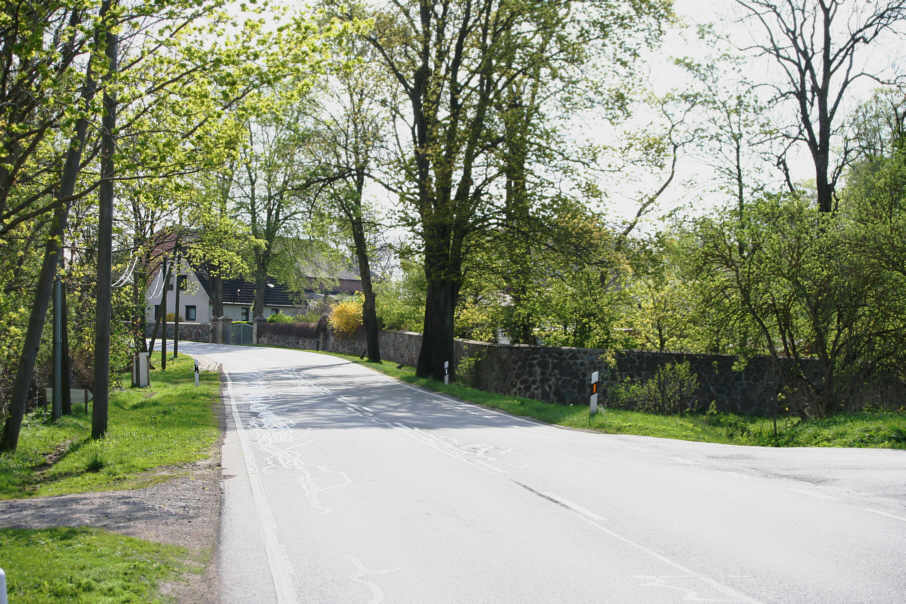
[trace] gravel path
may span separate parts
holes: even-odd
[[[163,592],[179,602],[219,602],[219,582],[217,573],[216,554],[219,532],[222,493],[221,480],[221,456],[223,425],[223,405],[218,405],[217,413],[221,427],[221,435],[207,460],[182,466],[157,469],[154,474],[174,474],[176,478],[142,489],[0,501],[0,528],[21,528],[36,529],[63,526],[86,526],[100,528],[151,541],[181,546],[188,549],[192,558],[200,560],[205,568],[203,573],[188,572],[181,581],[163,586]]]

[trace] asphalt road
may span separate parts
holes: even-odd
[[[843,449],[765,449],[589,433],[540,425],[416,389],[362,367],[328,356],[289,350],[181,343],[181,350],[223,364],[227,395],[228,430],[223,453],[225,494],[219,559],[223,602],[451,603],[608,602],[906,602],[906,451]]]

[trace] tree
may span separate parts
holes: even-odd
[[[463,278],[464,261],[469,253],[470,241],[493,212],[494,186],[501,174],[490,155],[499,138],[493,126],[495,108],[500,107],[510,82],[524,75],[547,56],[535,35],[564,12],[565,3],[542,3],[513,0],[423,0],[419,2],[399,2],[375,13],[375,29],[367,35],[408,104],[395,115],[408,137],[408,151],[401,161],[404,174],[401,197],[412,211],[410,220],[423,246],[427,291],[422,345],[417,366],[417,375],[443,378],[445,362],[453,359],[454,313]],[[601,5],[624,8],[622,26],[630,29],[638,23],[634,8],[651,5],[602,1]]]
[[[758,196],[765,188],[764,172],[768,165],[776,163],[772,147],[777,138],[768,116],[764,102],[759,96],[759,88],[746,73],[746,63],[742,56],[726,51],[700,62],[687,58],[680,58],[675,61],[694,78],[694,85],[687,94],[695,98],[697,108],[703,118],[696,129],[695,143],[699,147],[703,159],[715,172],[719,179],[720,190],[734,197],[741,219],[748,198]],[[729,44],[726,39],[715,35],[711,28],[703,28],[698,35],[717,50]]]
[[[854,252],[859,230],[848,220],[823,212],[801,200],[780,196],[758,200],[750,206],[743,221],[726,214],[701,220],[698,230],[700,286],[708,291],[708,301],[715,310],[715,319],[751,325],[754,337],[741,352],[745,356],[767,352],[775,361],[775,366],[786,375],[789,390],[799,395],[791,398],[802,418],[823,417],[844,408],[848,396],[899,362],[906,329],[903,311],[902,276],[882,275],[868,256]]]
[[[116,78],[119,60],[118,37],[113,27],[109,26],[104,30],[105,81],[103,97],[103,107],[101,127],[101,136],[99,208],[97,286],[95,357],[95,374],[92,413],[92,439],[105,437],[107,427],[110,362],[110,325],[112,318],[112,273],[112,241],[115,167],[114,161],[117,100],[111,84]],[[106,12],[116,8],[115,0],[104,0],[101,11]]]
[[[380,98],[373,93],[383,75],[376,66],[378,58],[372,49],[358,37],[350,36],[336,39],[337,59],[327,81],[325,98],[322,103],[322,115],[316,115],[320,152],[329,159],[329,171],[340,178],[328,191],[327,200],[349,229],[362,285],[362,319],[366,334],[367,358],[373,362],[380,362],[379,329],[370,261],[370,252],[368,215],[373,212],[363,197],[367,178],[373,170],[376,157],[385,137]]]
[[[735,0],[761,30],[767,40],[754,45],[754,50],[773,59],[781,69],[784,82],[775,85],[775,102],[791,101],[797,117],[795,126],[785,132],[789,146],[803,142],[808,148],[814,167],[818,206],[822,212],[833,212],[837,206],[836,188],[839,179],[852,159],[853,147],[845,136],[842,116],[846,109],[844,103],[858,80],[864,79],[883,82],[883,75],[866,71],[857,61],[865,49],[891,32],[906,18],[906,3],[902,0],[882,0],[854,5],[843,0],[788,0],[782,3],[771,0]],[[785,157],[781,155],[780,164],[784,170],[790,191],[794,190]],[[832,157],[835,145],[841,146],[838,157]]]
[[[268,275],[278,238],[296,235],[311,213],[318,166],[309,162],[312,155],[304,152],[312,137],[311,129],[303,120],[304,114],[299,105],[279,107],[271,113],[248,121],[245,126],[247,136],[240,154],[241,176],[237,183],[234,201],[241,215],[246,219],[251,234],[257,241],[252,249],[255,286],[254,317],[263,317]]]
[[[5,423],[0,450],[13,451],[17,448],[19,432],[24,415],[27,396],[33,373],[35,360],[40,342],[53,283],[59,262],[62,238],[65,231],[70,199],[75,188],[88,126],[88,118],[84,115],[76,119],[75,131],[70,142],[60,178],[60,186],[53,203],[54,213],[50,235],[47,240],[42,266],[17,371],[10,407],[10,414]],[[86,68],[86,77],[82,87],[82,99],[86,112],[95,94],[95,84],[90,72],[94,51]],[[5,167],[0,169],[0,185],[4,186],[0,193],[5,207],[11,192],[11,186],[15,181],[15,173]],[[102,24],[97,31],[96,42],[102,39],[105,27],[109,27],[109,2],[101,5],[98,22]],[[82,18],[78,8],[71,11],[70,24],[74,30]],[[20,141],[4,141],[5,147],[19,148]],[[43,198],[42,194],[31,198],[30,204]],[[4,227],[21,218],[13,220],[3,219]],[[12,61],[7,64],[7,71],[14,69]],[[49,129],[53,123],[45,123],[42,128]],[[64,38],[71,40],[74,33],[70,32]],[[30,143],[36,146],[41,136]],[[39,215],[33,212],[31,217]]]

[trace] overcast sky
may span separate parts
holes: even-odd
[[[734,46],[740,49],[748,47],[755,41],[761,39],[762,32],[755,23],[740,18],[745,14],[733,0],[675,0],[674,10],[687,28],[677,27],[668,32],[658,50],[647,57],[649,85],[654,92],[661,94],[686,87],[689,82],[672,62],[673,57],[687,56],[703,61],[714,52],[696,38],[696,26],[709,23],[714,24],[715,30],[727,35]],[[714,192],[713,170],[690,152],[679,162],[678,179],[664,195],[659,208],[646,222],[646,229],[657,228],[657,218],[674,208],[681,207],[692,213],[704,212],[723,202],[724,196]],[[859,64],[876,73],[892,67],[902,70],[904,56],[901,37],[889,35],[880,40],[869,49],[862,48]],[[752,59],[747,67],[749,78],[759,81],[778,81],[782,74],[770,58]],[[814,179],[814,169],[806,148],[793,149],[790,164],[793,179],[797,181]],[[634,214],[637,201],[627,195],[628,190],[623,192],[617,191],[611,196],[609,211],[616,218]],[[866,78],[848,91],[847,112],[852,110],[870,96],[876,85]],[[776,118],[789,111],[789,105],[774,108]],[[649,188],[657,186],[657,179],[653,176],[647,184]],[[612,136],[612,132],[601,129],[601,136]],[[777,183],[780,187],[780,173],[776,172]],[[647,120],[643,114],[638,121],[643,123]],[[850,6],[868,6],[855,2]]]

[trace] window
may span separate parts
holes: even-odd
[[[177,280],[179,290],[184,291],[187,289],[187,277],[184,273],[183,275],[178,275]]]
[[[185,317],[186,321],[196,321],[196,305],[185,305]]]
[[[243,321],[247,321],[249,320],[250,308],[248,307],[243,307],[241,310],[241,320]]]

